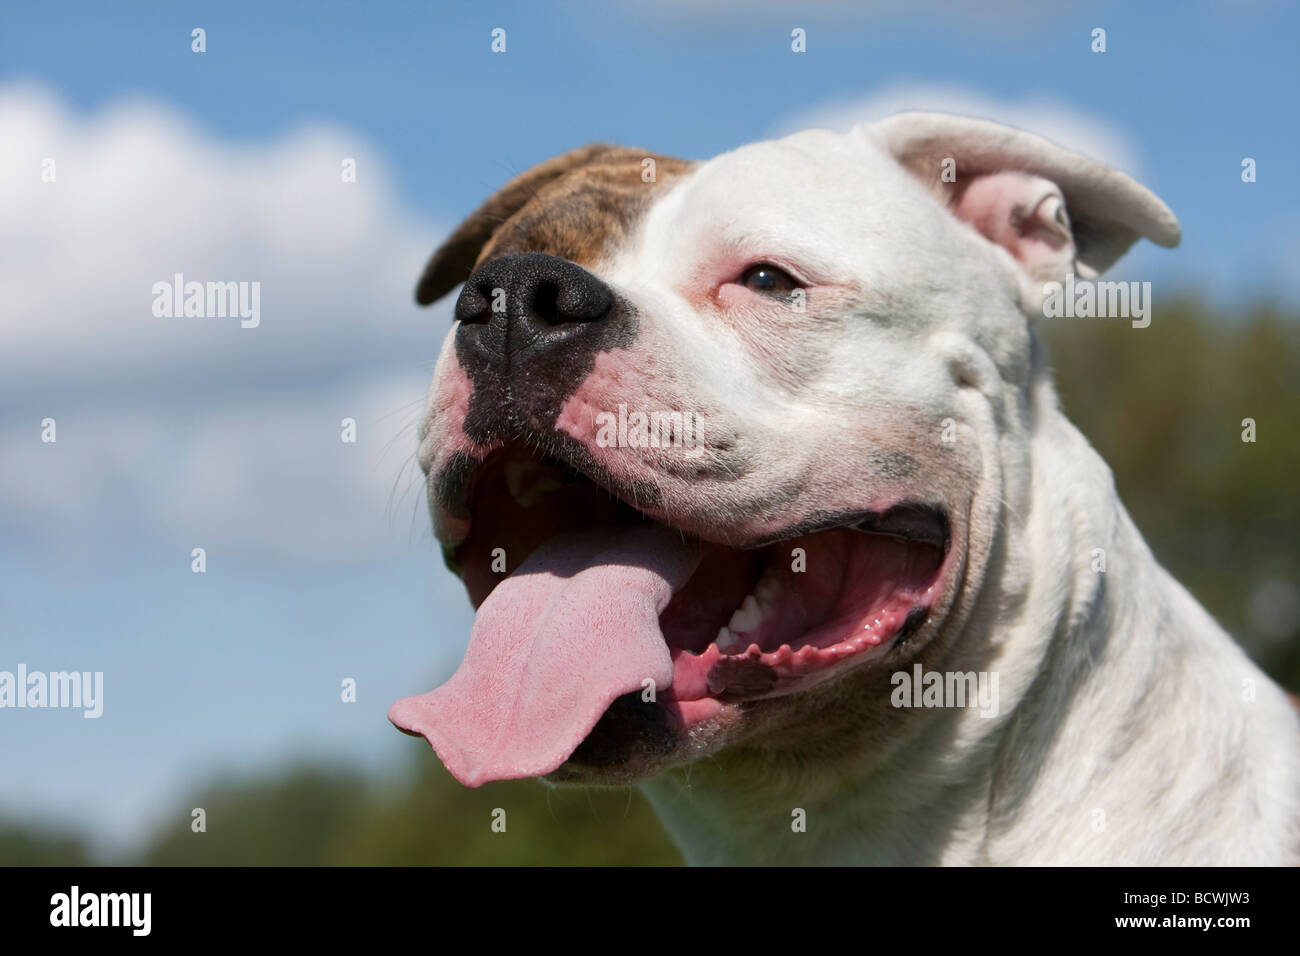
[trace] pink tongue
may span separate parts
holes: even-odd
[[[659,694],[670,685],[674,668],[657,620],[675,590],[685,584],[700,561],[700,551],[669,528],[649,522],[613,532],[604,530],[561,535],[538,548],[513,574],[499,584],[478,610],[466,655],[456,673],[436,691],[396,701],[387,716],[401,730],[425,736],[454,777],[471,788],[493,780],[545,775],[560,766],[589,733],[614,698],[641,689],[649,678]]]

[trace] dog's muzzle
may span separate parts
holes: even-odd
[[[454,341],[458,362],[474,386],[470,409],[463,426],[467,437],[482,443],[516,434],[549,435],[566,400],[588,377],[599,353],[630,345],[636,338],[638,322],[635,309],[595,275],[571,261],[535,252],[498,257],[477,268],[468,279],[454,308],[458,325]]]

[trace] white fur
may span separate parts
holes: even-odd
[[[1043,279],[1104,270],[1139,237],[1174,246],[1179,226],[1165,204],[1131,179],[1021,131],[971,120],[915,113],[843,135],[816,130],[743,148],[702,164],[661,195],[630,239],[590,268],[637,308],[637,337],[601,381],[601,401],[699,414],[707,453],[684,467],[668,453],[590,451],[623,478],[655,486],[653,516],[707,540],[744,545],[814,516],[919,498],[941,502],[951,518],[961,580],[891,666],[997,673],[1000,699],[996,718],[957,708],[909,713],[892,708],[865,666],[813,690],[735,708],[695,729],[685,751],[643,787],[691,863],[1278,864],[1300,862],[1300,720],[1286,697],[1155,560],[1120,503],[1108,467],[1059,410],[1035,323]],[[806,313],[744,290],[735,281],[747,266],[764,261],[794,270],[809,288]],[[454,359],[447,349],[435,380],[423,450],[440,449],[463,424],[440,389]],[[938,178],[945,159],[953,159],[960,183],[982,182],[980,190],[953,191]],[[1042,227],[1024,244],[1008,225],[1024,217]],[[807,832],[791,831],[802,810]]]
[[[816,131],[740,150],[707,163],[655,207],[634,245],[611,259],[604,273],[654,317],[650,348],[669,353],[674,380],[749,442],[748,456],[763,463],[753,481],[768,487],[813,473],[828,505],[841,503],[871,448],[907,442],[939,416],[956,416],[961,436],[955,455],[925,438],[907,446],[934,467],[927,477],[961,500],[960,482],[969,478],[971,554],[987,571],[943,667],[998,671],[1002,713],[992,720],[959,709],[938,712],[884,759],[864,753],[859,771],[831,779],[816,766],[768,782],[708,759],[668,771],[643,786],[691,863],[1272,864],[1300,862],[1300,721],[1285,695],[1155,560],[1117,498],[1109,469],[1061,412],[1027,311],[1035,305],[1018,262],[952,214],[927,184],[895,160],[956,150],[1051,176],[1064,189],[1075,225],[1090,217],[1092,262],[1078,262],[1080,275],[1109,265],[1139,234],[1176,244],[1177,223],[1159,200],[1128,179],[1016,130],[920,115],[842,136]],[[777,335],[761,349],[763,315],[701,314],[685,301],[682,278],[724,246],[753,261],[781,252],[824,283],[852,286],[852,305],[810,306],[810,321],[823,327]],[[669,507],[695,515],[719,494],[761,496],[742,481],[726,489],[684,489]],[[807,811],[807,833],[790,833],[796,807]],[[1106,552],[1106,572],[1093,571],[1094,548]]]

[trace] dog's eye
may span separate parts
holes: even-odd
[[[783,296],[802,286],[785,271],[769,264],[759,264],[750,267],[741,276],[740,283],[752,291],[769,296]]]

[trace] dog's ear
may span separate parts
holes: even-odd
[[[625,152],[627,148],[604,144],[591,144],[564,153],[535,166],[516,176],[482,204],[457,227],[434,253],[425,268],[416,289],[416,302],[422,306],[433,303],[464,281],[472,271],[483,248],[500,225],[521,209],[529,200],[548,184],[574,169],[607,158],[612,154]]]
[[[1059,280],[1068,272],[1091,279],[1109,267],[1141,236],[1165,247],[1177,246],[1181,236],[1177,219],[1158,197],[1126,175],[1020,129],[986,121],[938,113],[902,113],[867,128],[871,136],[947,203],[949,209],[991,241],[1007,249],[1035,281]]]

